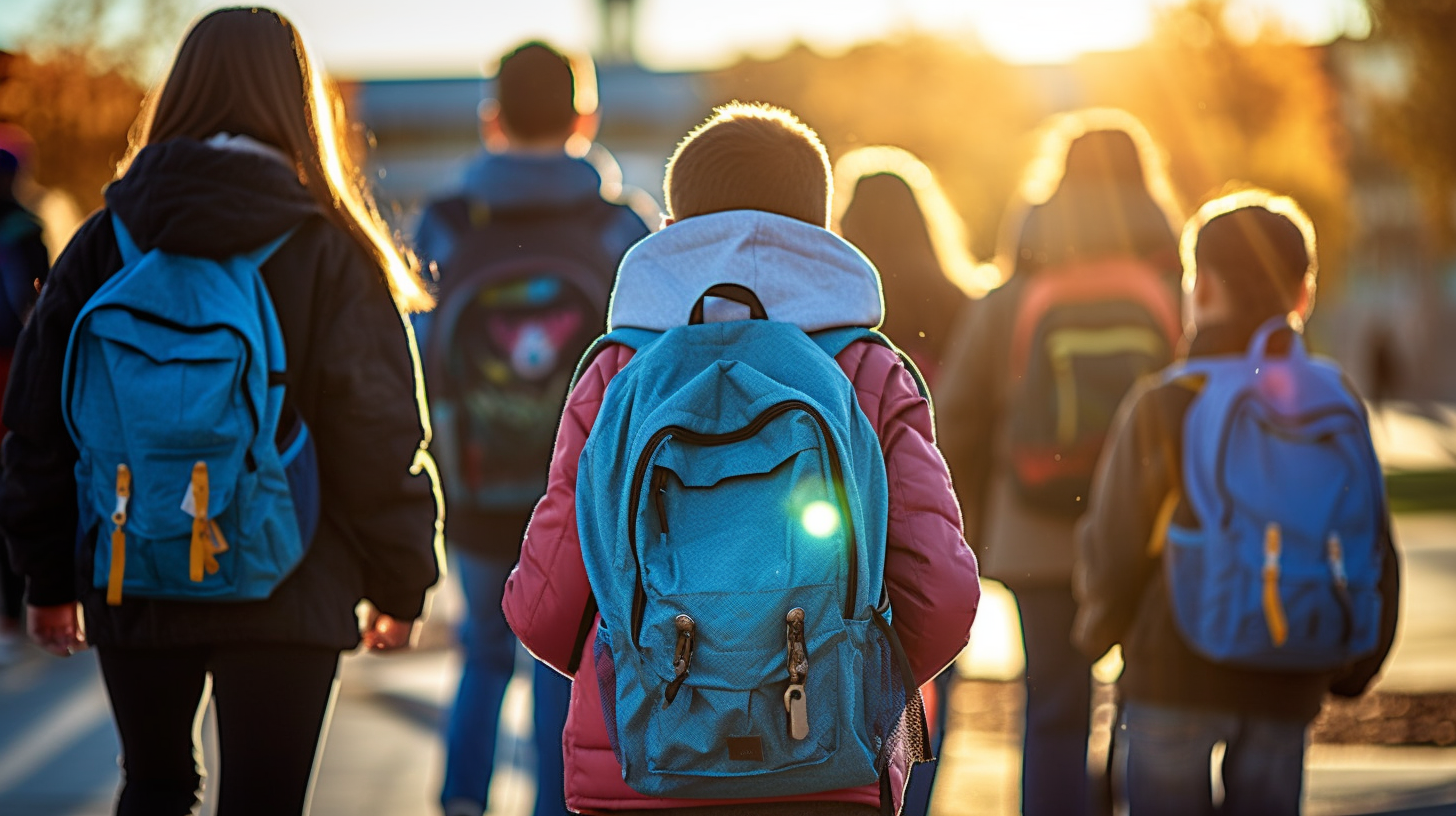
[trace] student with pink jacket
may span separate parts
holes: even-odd
[[[877,326],[883,317],[877,271],[858,251],[826,229],[831,178],[826,154],[816,135],[787,112],[761,106],[735,105],[720,109],[681,144],[669,164],[666,191],[670,226],[636,245],[622,262],[608,317],[608,328],[632,327],[663,331],[684,322],[693,302],[714,283],[737,283],[755,290],[772,319],[792,322],[809,332],[844,326]],[[931,409],[895,351],[859,340],[836,356],[880,442],[890,487],[885,581],[894,612],[893,623],[918,684],[945,669],[967,642],[980,596],[975,558],[963,538],[957,502],[946,467],[935,444]],[[567,675],[575,657],[584,678],[595,678],[591,632],[578,656],[574,653],[590,594],[575,517],[578,460],[598,414],[607,385],[633,358],[631,349],[611,345],[595,357],[568,398],[555,446],[547,491],[530,521],[520,560],[507,584],[503,606],[510,627],[535,656]],[[774,802],[665,799],[640,794],[626,785],[609,741],[596,681],[574,683],[563,740],[566,804],[580,813],[677,812],[698,816],[729,813],[872,814],[881,812],[878,786],[805,794]],[[732,303],[712,301],[707,319],[732,319]],[[903,769],[892,777],[893,807],[898,810]]]

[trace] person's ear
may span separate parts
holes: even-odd
[[[481,102],[478,108],[481,138],[487,148],[493,152],[502,152],[508,148],[510,141],[504,130],[500,118],[500,105],[495,99],[486,99]]]

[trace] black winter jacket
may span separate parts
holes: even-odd
[[[439,514],[428,456],[412,341],[378,266],[347,233],[324,217],[292,170],[274,158],[178,139],[147,147],[106,194],[107,207],[88,219],[61,255],[19,343],[5,402],[4,478],[0,485],[0,526],[9,542],[13,565],[27,578],[27,600],[32,605],[56,605],[79,599],[84,603],[88,639],[94,644],[139,647],[197,645],[227,642],[294,643],[344,649],[359,643],[356,604],[365,597],[386,613],[405,620],[420,615],[426,590],[437,580]],[[321,471],[322,523],[301,565],[264,601],[234,603],[173,602],[128,597],[112,608],[91,581],[96,529],[77,531],[76,449],[62,421],[61,378],[69,332],[82,306],[122,265],[110,216],[115,212],[144,252],[153,249],[219,259],[257,248],[292,227],[298,230],[261,268],[286,340],[288,393],[315,436]]]
[[[1310,722],[1318,714],[1326,691],[1349,697],[1361,694],[1382,665],[1392,643],[1396,627],[1399,589],[1398,562],[1392,543],[1388,516],[1382,521],[1384,564],[1379,586],[1383,602],[1379,644],[1375,653],[1340,672],[1301,673],[1246,670],[1213,663],[1192,651],[1181,636],[1174,621],[1156,533],[1158,511],[1172,491],[1181,492],[1184,418],[1196,394],[1179,382],[1162,383],[1158,375],[1151,375],[1132,390],[1121,406],[1100,461],[1088,509],[1079,526],[1074,591],[1080,604],[1072,638],[1088,656],[1099,656],[1115,643],[1121,643],[1125,669],[1117,685],[1126,698],[1148,703]],[[1201,330],[1188,351],[1188,356],[1242,353],[1259,323],[1245,321]],[[1197,520],[1187,503],[1179,498],[1171,519],[1180,526],[1197,527]],[[1287,346],[1277,334],[1270,348],[1277,353],[1287,352]]]

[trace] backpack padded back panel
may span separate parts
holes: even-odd
[[[83,530],[99,528],[94,580],[116,604],[122,595],[193,600],[245,600],[263,598],[297,565],[308,542],[295,506],[285,460],[277,446],[286,362],[282,333],[258,267],[288,235],[253,253],[219,261],[138,251],[119,219],[113,219],[124,265],[84,306],[72,330],[65,363],[63,414],[79,452],[76,472]],[[300,430],[285,434],[290,460],[312,447]]]
[[[1165,562],[1176,620],[1188,644],[1210,659],[1257,669],[1315,671],[1339,668],[1372,651],[1377,646],[1381,599],[1378,588],[1383,556],[1379,543],[1384,514],[1384,487],[1362,407],[1346,387],[1335,365],[1308,357],[1297,334],[1289,357],[1268,357],[1263,350],[1273,327],[1264,327],[1247,356],[1195,359],[1170,370],[1167,378],[1198,377],[1205,382],[1187,415],[1184,434],[1184,492],[1201,525],[1197,529],[1169,528]]]
[[[751,320],[677,327],[644,344],[611,383],[581,459],[577,490],[577,516],[586,568],[603,618],[595,647],[604,713],[626,783],[640,792],[660,796],[742,798],[822,791],[875,782],[881,763],[881,750],[905,703],[905,690],[882,613],[888,494],[880,444],[849,382],[830,354],[791,324]]]
[[[603,325],[613,268],[600,246],[604,215],[615,212],[605,201],[587,208],[493,219],[461,198],[441,205],[441,214],[457,233],[457,245],[442,276],[441,306],[430,333],[425,363],[434,423],[440,438],[437,450],[448,501],[481,511],[528,510],[544,491],[554,435],[577,358]]]
[[[1075,516],[1084,510],[1093,471],[1118,405],[1135,380],[1168,365],[1180,327],[1169,287],[1151,268],[1134,261],[1114,260],[1034,275],[1025,288],[1013,326],[1011,354],[1012,395],[1008,416],[1012,473],[1021,498],[1029,505],[1052,515]]]

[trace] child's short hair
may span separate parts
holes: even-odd
[[[589,59],[573,59],[543,42],[532,41],[521,45],[501,58],[495,80],[495,92],[501,123],[511,135],[528,141],[566,134],[578,116],[593,113],[596,105],[595,75]]]
[[[1316,240],[1313,225],[1305,211],[1292,199],[1255,187],[1224,195],[1205,203],[1184,227],[1180,248],[1184,272],[1184,293],[1191,293],[1197,274],[1211,274],[1222,283],[1236,310],[1268,317],[1294,308],[1302,291],[1309,293],[1304,316],[1312,309],[1317,276]]]
[[[668,214],[676,220],[728,210],[749,209],[776,213],[827,228],[832,185],[828,154],[815,132],[789,111],[759,103],[732,103],[716,108],[713,116],[690,132],[677,147],[667,166],[664,191]]]

